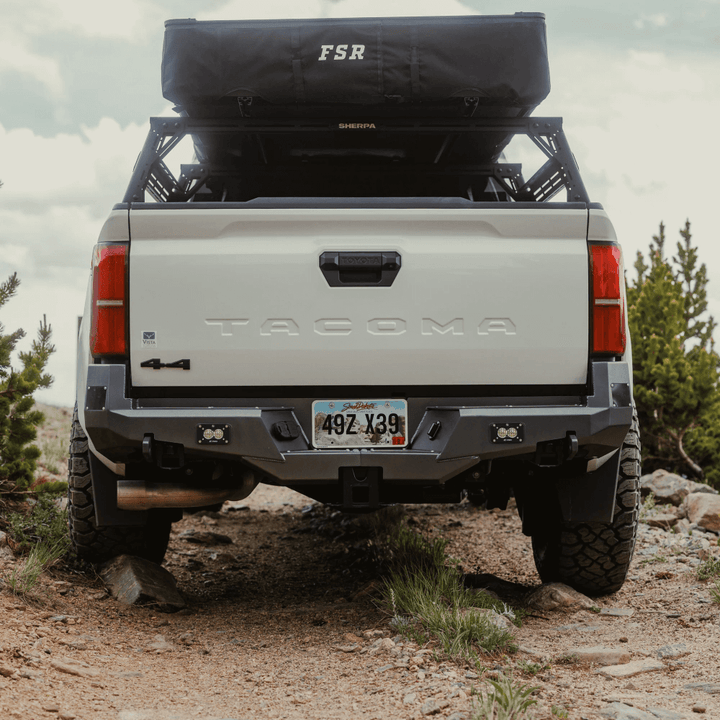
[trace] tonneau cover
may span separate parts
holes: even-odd
[[[246,108],[251,101],[253,116],[260,109],[266,114],[303,111],[313,107],[340,108],[345,106],[383,108],[390,114],[434,110],[510,117],[527,114],[545,98],[550,88],[544,15],[540,13],[518,13],[506,16],[480,16],[240,21],[167,20],[162,62],[162,94],[191,115],[205,116],[231,109],[237,113],[240,97]]]

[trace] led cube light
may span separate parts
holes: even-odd
[[[203,445],[216,445],[220,444],[225,445],[230,442],[230,426],[226,424],[206,423],[196,425],[196,435],[197,443]]]
[[[522,443],[524,440],[524,427],[523,423],[494,423],[490,425],[490,441],[493,443]]]

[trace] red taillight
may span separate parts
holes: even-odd
[[[593,352],[620,355],[624,354],[626,343],[626,333],[621,289],[622,257],[620,246],[611,244],[591,245],[593,322]]]
[[[90,344],[92,356],[125,355],[127,350],[126,339],[126,261],[127,245],[108,245],[95,246],[93,260],[93,283],[92,316]]]

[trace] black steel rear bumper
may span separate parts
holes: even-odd
[[[311,398],[268,401],[268,406],[212,407],[213,401],[192,399],[154,404],[127,397],[125,365],[91,365],[83,400],[85,429],[96,451],[118,464],[139,456],[145,436],[152,435],[155,441],[183,445],[185,457],[194,460],[241,461],[255,467],[275,483],[293,485],[337,482],[341,468],[364,467],[382,468],[383,481],[398,484],[408,483],[441,484],[483,460],[533,454],[540,444],[560,440],[572,434],[585,457],[601,457],[620,448],[632,421],[632,405],[629,365],[622,362],[595,362],[591,364],[590,393],[571,404],[554,404],[547,397],[536,404],[499,404],[480,397],[458,404],[458,398],[408,398],[409,404],[423,403],[413,414],[420,420],[408,423],[411,440],[406,449],[314,449],[308,439]],[[226,444],[198,445],[197,427],[204,422],[230,427],[230,441]],[[523,423],[522,442],[498,442],[492,426],[499,423]],[[300,426],[299,438],[282,438],[275,425],[286,422]]]

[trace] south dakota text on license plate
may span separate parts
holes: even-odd
[[[313,402],[313,446],[317,448],[361,448],[365,447],[400,448],[407,446],[407,400],[394,400],[318,400]]]

